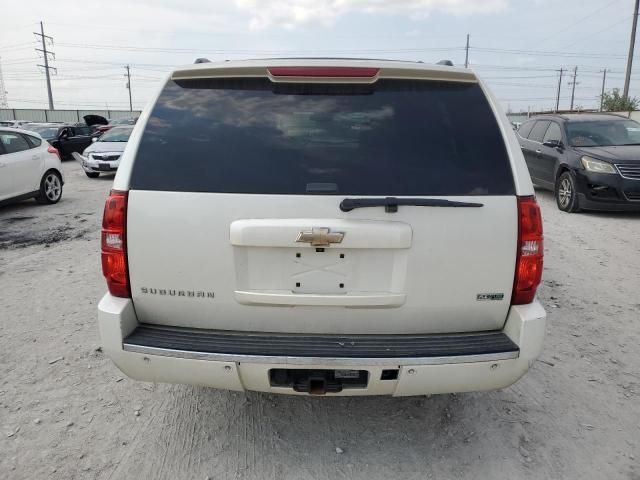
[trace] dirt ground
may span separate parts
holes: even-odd
[[[0,209],[0,479],[359,479],[640,479],[640,214],[565,214],[558,211],[549,192],[538,192],[545,219],[546,250],[544,284],[539,293],[549,313],[548,337],[541,358],[522,380],[510,388],[497,392],[406,398],[309,398],[236,393],[187,386],[138,383],[125,378],[100,351],[95,306],[105,290],[99,267],[99,229],[104,198],[111,185],[112,178],[87,179],[75,162],[64,163],[67,179],[63,200],[56,206],[38,206],[33,200]]]

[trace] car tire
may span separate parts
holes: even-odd
[[[558,208],[562,211],[569,213],[576,213],[580,211],[578,194],[575,179],[573,175],[570,171],[565,171],[557,179],[555,187],[555,197]]]
[[[86,176],[90,178],[98,178],[100,174],[97,172],[89,172],[85,171]]]
[[[35,199],[40,204],[55,204],[61,199],[63,186],[60,174],[54,170],[48,170],[41,179],[39,192]]]

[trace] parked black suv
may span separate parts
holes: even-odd
[[[558,208],[567,212],[577,212],[581,210],[611,210],[640,211],[640,123],[615,114],[566,114],[536,116],[523,124],[516,132],[533,182],[537,185],[554,191]]]

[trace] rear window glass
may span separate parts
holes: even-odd
[[[78,136],[87,136],[91,135],[91,133],[92,129],[89,127],[75,127],[75,135]]]
[[[548,127],[549,127],[550,121],[537,121],[531,132],[528,137],[530,140],[542,143],[543,138]]]
[[[551,122],[543,138],[543,142],[553,141],[558,142],[562,142],[562,134],[560,126],[556,122]]]
[[[37,147],[41,145],[42,141],[41,139],[34,136],[29,135],[25,135],[25,137],[31,145],[33,147]]]
[[[38,133],[42,138],[47,139],[53,139],[57,137],[58,132],[59,128],[57,127],[50,127],[34,126],[30,126],[25,130],[29,130]]]
[[[264,194],[435,195],[510,195],[514,193],[513,179],[501,132],[483,93],[477,84],[424,81],[381,80],[372,85],[288,84],[274,83],[266,79],[220,79],[169,81],[156,104],[147,123],[132,171],[131,189]]]
[[[527,122],[520,126],[520,127],[517,131],[519,135],[523,138],[527,138],[535,122]]]

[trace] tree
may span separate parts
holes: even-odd
[[[640,104],[640,100],[636,97],[630,97],[624,98],[620,93],[619,89],[615,88],[610,92],[605,92],[602,97],[602,107],[604,111],[611,111],[615,112],[626,111],[632,111],[637,110]]]

